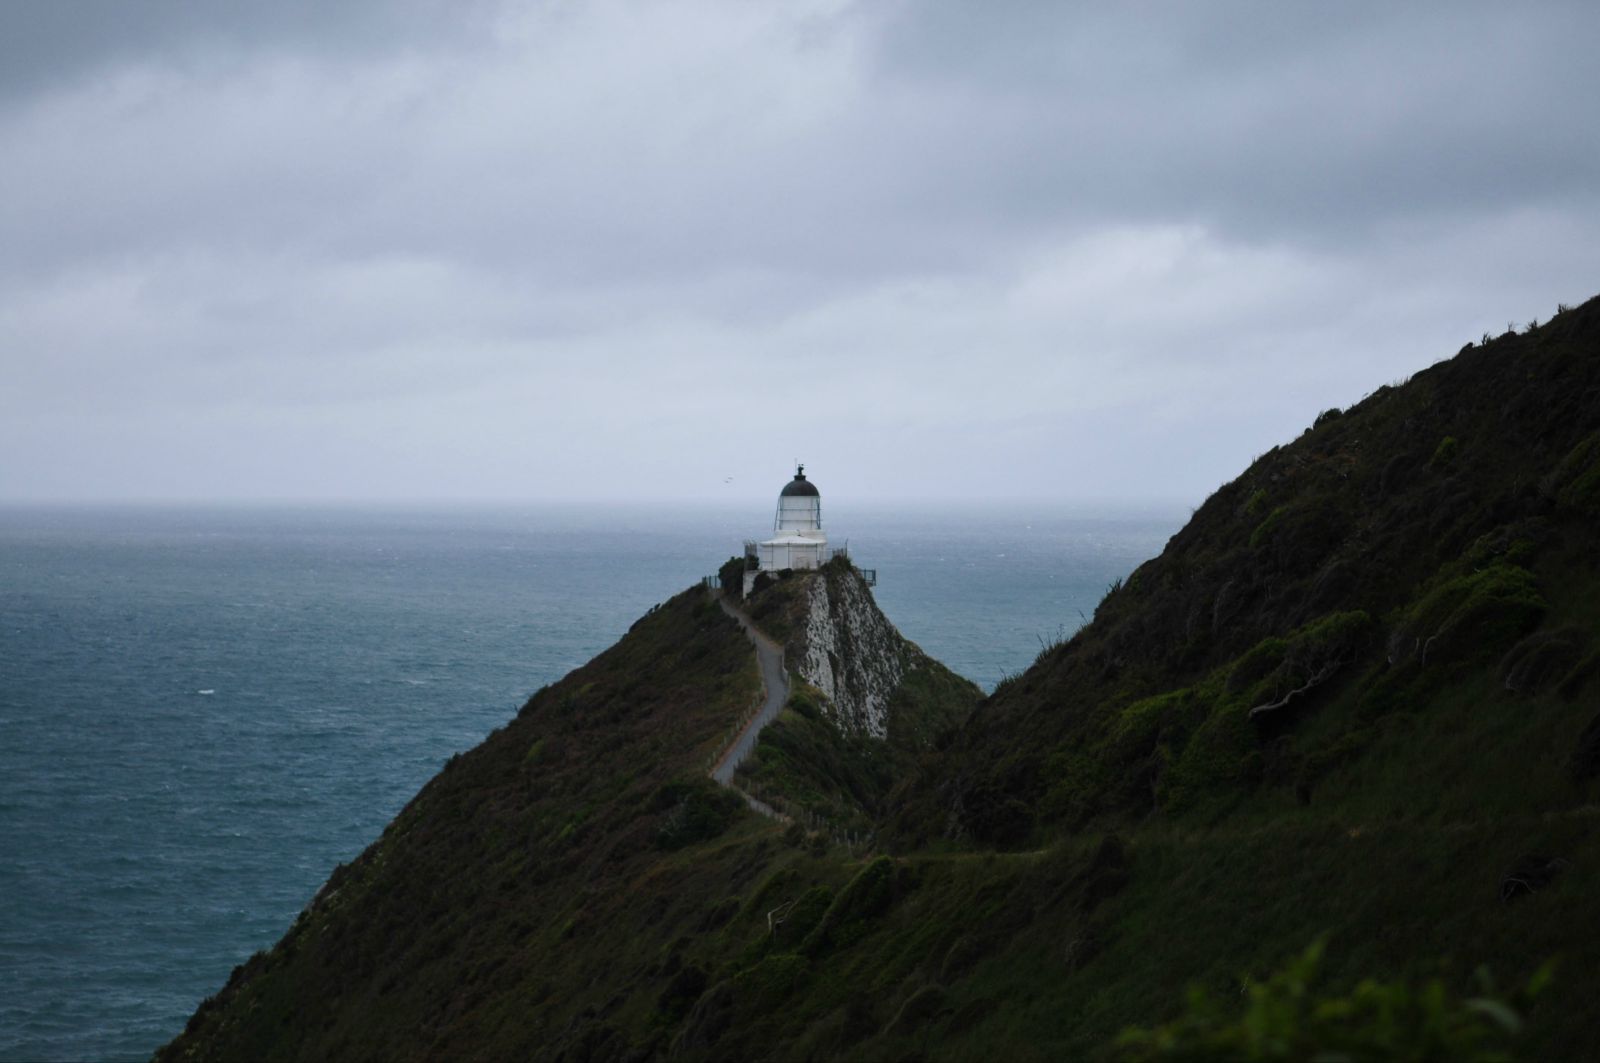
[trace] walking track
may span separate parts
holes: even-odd
[[[789,686],[782,648],[761,632],[744,612],[719,595],[718,600],[723,610],[740,624],[756,651],[765,693],[765,701],[760,709],[723,752],[712,769],[711,776],[717,782],[738,792],[752,809],[771,818],[783,820],[788,818],[742,790],[733,783],[734,772],[753,751],[760,731],[778,715],[788,700]]]

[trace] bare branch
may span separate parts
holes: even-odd
[[[1253,719],[1259,714],[1278,710],[1288,705],[1291,701],[1318,686],[1335,673],[1343,664],[1342,659],[1325,665],[1302,686],[1294,689],[1276,701],[1251,708],[1247,717]]]

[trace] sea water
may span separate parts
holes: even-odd
[[[550,506],[536,509],[0,508],[0,1059],[142,1059],[177,1033],[200,1000],[220,988],[234,965],[278,939],[337,863],[354,858],[444,761],[507,720],[530,694],[611,645],[642,612],[715,570],[760,524],[745,507]],[[1013,507],[955,512],[876,509],[832,514],[858,565],[878,571],[877,599],[890,619],[925,650],[987,688],[1087,619],[1110,584],[1159,550],[1182,516],[1169,508],[1114,512]]]

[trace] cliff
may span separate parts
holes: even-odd
[[[737,774],[741,787],[813,825],[860,834],[872,833],[889,791],[913,770],[916,757],[928,751],[935,736],[962,721],[982,698],[979,688],[953,673],[902,636],[877,605],[862,576],[841,556],[820,569],[762,578],[744,606],[761,627],[782,642],[786,661],[796,680],[787,710],[762,733],[753,757]]]
[[[954,675],[903,636],[883,614],[859,572],[842,556],[815,572],[794,572],[759,583],[746,605],[753,618],[782,641],[791,670],[815,692],[823,712],[844,732],[911,746],[920,745],[945,726],[956,723],[964,712],[938,712],[942,706],[898,698],[904,685],[948,684],[959,690],[960,709],[970,709],[980,695],[975,685]]]
[[[1560,962],[1514,1050],[1530,1058],[1584,1058],[1596,1051],[1590,1015],[1600,982],[1600,829],[1600,300],[1532,329],[1482,342],[1315,424],[1220,488],[1161,552],[1108,594],[1091,623],[969,712],[970,691],[885,634],[845,570],[773,582],[747,604],[804,679],[739,778],[805,814],[789,825],[757,817],[703,777],[704,765],[757,692],[752,655],[737,626],[697,589],[653,610],[613,649],[536,696],[507,727],[445,768],[356,863],[340,870],[277,947],[243,965],[162,1058],[1082,1058],[1105,1055],[1121,1029],[1180,1017],[1191,984],[1219,1000],[1121,1053],[1214,1055],[1231,1010],[1281,998],[1282,1010],[1257,1019],[1290,1038],[1337,1014],[1329,1043],[1363,1046],[1353,1055],[1466,1058],[1501,1049],[1503,1008],[1449,1003],[1484,991],[1469,972],[1485,964],[1504,985],[1522,985],[1552,957]],[[1264,991],[1256,980],[1322,939],[1318,985],[1304,962]],[[1314,1006],[1323,991],[1349,995],[1332,1011]]]

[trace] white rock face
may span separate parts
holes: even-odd
[[[826,695],[830,709],[844,728],[880,738],[888,737],[889,702],[907,672],[918,666],[922,654],[902,637],[879,610],[859,576],[849,572],[822,572],[808,580],[808,610],[801,651],[795,658],[799,675]]]

